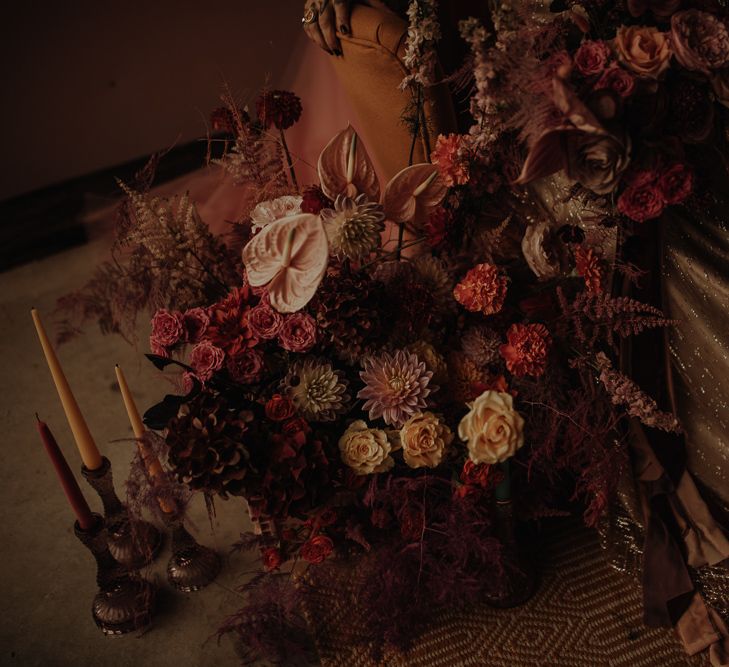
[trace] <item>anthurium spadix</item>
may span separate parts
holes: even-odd
[[[250,284],[255,287],[267,286],[271,305],[276,310],[282,313],[296,312],[305,306],[314,295],[326,271],[329,253],[327,238],[320,217],[312,214],[299,214],[279,219],[266,226],[244,247],[242,255]]]
[[[320,155],[318,163],[318,172],[322,190],[330,199],[335,200],[337,196],[342,195],[353,198],[364,193],[370,201],[378,202],[380,195],[380,187],[374,166],[355,130],[349,124],[348,127],[340,132],[329,142]]]

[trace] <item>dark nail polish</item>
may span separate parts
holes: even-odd
[[[348,35],[350,31],[349,32],[349,28],[346,24],[342,24],[340,27],[340,32],[343,34]]]

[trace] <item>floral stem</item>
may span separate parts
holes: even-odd
[[[404,239],[405,223],[401,222],[400,224],[399,222],[398,237],[396,253],[396,260],[400,262]]]
[[[298,184],[296,175],[291,155],[286,141],[284,132],[282,128],[279,128],[281,143],[284,151],[287,167],[289,171],[294,188],[298,191]]]
[[[422,96],[422,85],[418,84],[417,86],[416,107],[416,119],[414,129],[413,127],[412,139],[409,156],[408,164],[410,167],[413,163],[414,157],[414,152],[417,140],[420,133]]]
[[[379,256],[373,260],[361,266],[359,270],[363,270],[384,259],[391,256],[395,256],[399,250],[394,250]],[[405,249],[419,244],[426,240],[426,237],[421,237],[403,244],[401,249]]]
[[[495,500],[504,502],[511,501],[511,484],[510,465],[510,461],[506,460],[499,464],[499,468],[504,476],[502,481],[498,485],[495,490]]]

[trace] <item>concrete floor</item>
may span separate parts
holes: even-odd
[[[217,518],[211,527],[202,503],[195,504],[192,513],[197,539],[226,555],[226,566],[216,582],[206,589],[186,596],[170,590],[163,575],[169,552],[166,548],[147,573],[161,584],[160,608],[152,628],[145,634],[106,639],[91,620],[90,606],[95,590],[95,567],[91,556],[72,533],[73,516],[37,434],[34,412],[50,425],[74,472],[81,463],[39,345],[29,312],[31,307],[37,307],[49,329],[57,297],[83,285],[106,250],[105,242],[98,241],[0,274],[0,397],[0,421],[3,437],[0,471],[0,584],[2,591],[0,610],[0,665],[59,667],[141,667],[194,667],[238,665],[231,640],[224,638],[219,646],[212,635],[222,619],[237,608],[238,597],[234,589],[255,566],[250,555],[228,556],[228,547],[246,525],[246,511],[241,500],[219,502]],[[134,446],[124,407],[115,384],[114,363],[122,365],[141,410],[149,406],[169,387],[143,356],[144,343],[136,350],[118,336],[103,336],[91,325],[85,335],[60,348],[59,358],[100,450],[112,461],[120,497]],[[101,511],[99,500],[79,475],[81,487],[94,510]],[[140,341],[145,341],[146,322],[140,324]]]

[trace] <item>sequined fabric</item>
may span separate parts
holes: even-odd
[[[669,344],[678,414],[687,434],[688,468],[698,479],[724,502],[729,504],[729,226],[729,201],[716,196],[706,208],[705,214],[692,216],[679,212],[668,215],[663,221],[663,272],[665,307],[668,315],[679,321],[670,331]]]

